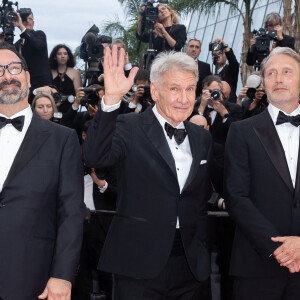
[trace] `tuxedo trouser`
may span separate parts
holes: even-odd
[[[295,273],[293,274],[288,274],[284,276],[276,277],[269,277],[267,278],[263,277],[251,278],[247,278],[235,277],[234,282],[234,300],[300,300],[300,273]]]
[[[116,300],[184,300],[198,299],[197,300],[211,300],[210,278],[203,282],[197,281],[193,275],[188,265],[185,255],[180,235],[180,230],[176,230],[176,233],[172,250],[170,256],[166,265],[160,274],[154,278],[150,279],[137,279],[114,274],[114,280],[113,299]]]

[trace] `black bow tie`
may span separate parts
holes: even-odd
[[[184,130],[186,129],[177,129],[173,127],[173,126],[166,122],[165,124],[165,128],[166,132],[170,139],[172,139],[173,134],[175,139],[175,140],[178,145],[180,145],[184,140],[187,134],[188,133]]]
[[[276,125],[278,125],[289,122],[290,123],[296,127],[298,127],[300,124],[300,116],[299,114],[295,116],[290,116],[286,115],[281,111],[280,110],[277,119]]]
[[[12,119],[4,118],[5,117],[0,117],[0,130],[8,124],[12,124],[17,130],[21,132],[22,130],[23,129],[25,116],[24,115]]]

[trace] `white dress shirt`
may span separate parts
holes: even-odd
[[[3,185],[6,179],[13,162],[23,140],[26,133],[31,122],[33,113],[29,105],[27,108],[17,113],[10,117],[10,119],[20,116],[25,115],[24,126],[21,132],[16,129],[12,124],[8,124],[0,130],[0,192],[2,191]],[[0,116],[6,118],[8,117],[0,113]]]
[[[178,145],[175,140],[173,135],[172,139],[169,138],[164,128],[166,120],[159,114],[155,105],[153,108],[153,112],[163,129],[164,134],[174,159],[179,187],[181,193],[184,186],[190,171],[191,165],[193,160],[192,156],[189,141],[188,134],[182,144]],[[110,112],[118,108],[119,108],[121,101],[118,103],[111,106],[105,105],[105,104],[102,98],[101,105],[102,110],[106,112]],[[185,129],[183,122],[182,122],[175,128],[180,129]],[[179,220],[177,216],[177,221],[176,228],[179,228]]]
[[[299,132],[300,128],[295,126],[290,123],[285,123],[278,125],[276,125],[277,118],[280,110],[276,107],[271,104],[268,105],[268,110],[274,124],[280,140],[284,150],[289,170],[294,188],[295,188],[295,184],[297,172],[298,155],[299,143]],[[290,114],[283,112],[285,114],[290,116],[294,116],[300,114],[300,105],[299,107]]]

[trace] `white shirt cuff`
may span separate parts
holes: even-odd
[[[98,190],[99,188],[100,193],[104,193],[106,190],[108,186],[108,184],[106,181],[105,184],[103,187],[99,187],[98,185]]]
[[[124,70],[127,71],[132,69],[132,65],[133,64],[129,63],[125,65],[124,66]]]
[[[105,105],[104,100],[104,95],[102,98],[101,105],[101,109],[105,112],[110,112],[114,111],[120,107],[121,101],[121,100],[117,103],[113,105]]]

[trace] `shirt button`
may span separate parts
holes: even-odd
[[[179,171],[179,168],[176,169]]]
[[[178,147],[176,147],[176,150],[178,150]]]

